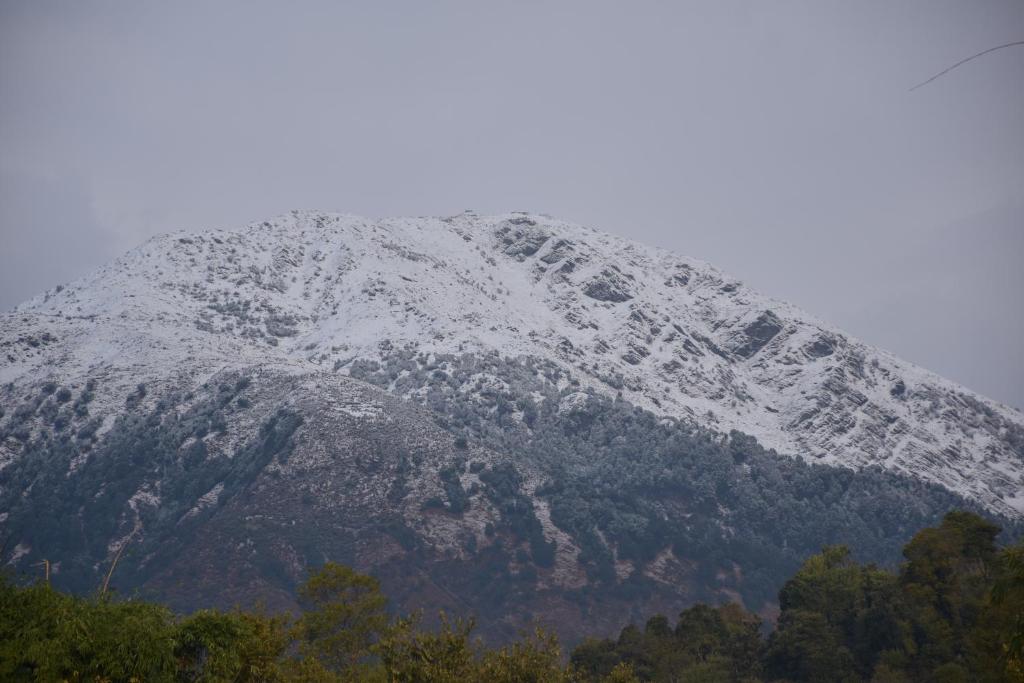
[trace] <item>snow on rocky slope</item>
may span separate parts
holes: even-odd
[[[131,382],[202,381],[221,370],[270,362],[302,372],[313,369],[345,371],[356,361],[381,359],[398,347],[429,354],[496,353],[508,357],[533,356],[559,364],[596,390],[621,397],[657,413],[687,419],[721,431],[740,430],[782,453],[854,468],[877,465],[936,483],[1010,517],[1024,516],[1024,415],[855,339],[788,304],[762,296],[708,264],[544,216],[523,213],[373,220],[348,215],[295,212],[241,229],[172,234],[155,238],[86,278],[32,299],[0,318],[0,383],[34,383],[56,376],[75,382],[116,367],[105,395],[124,396]],[[14,454],[0,452],[0,463]]]

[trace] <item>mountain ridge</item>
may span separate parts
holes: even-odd
[[[1019,414],[867,346],[787,305],[764,298],[706,264],[545,217],[526,214],[379,220],[297,211],[238,230],[158,236],[80,281],[49,291],[0,317],[0,563],[28,575],[47,559],[55,585],[82,593],[94,589],[118,555],[117,588],[154,597],[183,612],[203,607],[264,604],[279,611],[295,608],[295,588],[311,569],[331,559],[379,576],[399,609],[478,616],[483,635],[498,642],[539,620],[571,642],[586,634],[611,633],[624,621],[704,602],[738,601],[772,620],[781,583],[824,545],[847,544],[859,560],[894,567],[910,534],[957,508],[982,512],[1013,539],[1024,530],[1019,509],[1023,431]]]
[[[661,414],[688,420],[722,431],[739,430],[784,454],[855,468],[876,464],[939,484],[1013,518],[1024,513],[1024,415],[868,345],[787,303],[762,296],[709,264],[540,215],[513,213],[490,216],[372,220],[346,214],[298,211],[236,231],[178,232],[153,238],[92,275],[19,305],[0,322],[7,366],[0,368],[0,382],[43,376],[53,369],[84,376],[91,366],[129,362],[162,375],[170,367],[198,377],[238,363],[274,362],[351,373],[353,364],[380,362],[396,349],[413,348],[425,354],[478,353],[537,357],[573,371],[586,386]],[[77,339],[75,347],[47,342],[46,336]],[[34,348],[24,338],[43,340]]]

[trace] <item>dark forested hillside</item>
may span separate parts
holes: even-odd
[[[544,504],[554,525],[570,536],[580,551],[577,559],[590,580],[629,594],[644,593],[670,559],[693,568],[675,576],[692,584],[692,598],[711,600],[734,591],[754,610],[774,600],[782,581],[823,544],[847,543],[858,559],[895,567],[901,548],[914,529],[937,522],[947,510],[971,505],[947,490],[876,468],[853,471],[781,456],[760,446],[754,438],[736,431],[724,436],[688,422],[663,418],[624,402],[584,389],[549,363],[462,355],[425,358],[398,350],[380,364],[356,365],[352,376],[418,396],[445,428],[511,456],[512,464],[495,474],[506,479],[505,491],[521,490],[516,465],[536,471],[535,499]],[[481,388],[469,379],[482,375],[502,378],[501,385]],[[1001,518],[1009,539],[1020,534],[1019,524]],[[504,509],[519,509],[507,494]]]
[[[292,609],[305,567],[333,559],[378,575],[400,609],[477,616],[481,635],[499,643],[537,619],[571,643],[588,634],[613,633],[624,619],[695,604],[736,601],[770,619],[777,609],[776,596],[785,579],[824,544],[847,543],[856,559],[893,567],[914,529],[938,522],[948,510],[971,505],[943,489],[878,469],[856,472],[777,455],[737,432],[725,436],[584,390],[554,367],[494,357],[432,358],[401,354],[388,364],[356,368],[364,382],[330,373],[298,376],[267,367],[222,374],[195,391],[136,386],[119,399],[124,409],[102,433],[89,409],[96,386],[43,385],[27,396],[4,392],[14,409],[0,436],[20,445],[20,456],[0,471],[0,503],[6,511],[4,561],[28,574],[44,559],[52,563],[54,585],[80,592],[97,585],[113,556],[124,548],[118,571],[121,585],[181,609],[263,602],[277,609]],[[404,388],[416,387],[424,408],[373,387],[400,372]],[[504,387],[478,390],[466,378],[483,372],[504,378]],[[998,520],[1013,538],[1018,529],[1009,520]]]

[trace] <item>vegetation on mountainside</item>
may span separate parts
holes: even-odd
[[[853,470],[780,455],[761,446],[753,437],[734,431],[727,436],[585,390],[560,367],[530,358],[514,360],[491,355],[431,355],[396,349],[383,362],[357,361],[349,368],[352,376],[418,400],[434,411],[441,426],[511,458],[511,463],[480,478],[498,484],[485,492],[516,518],[506,520],[529,545],[538,566],[551,557],[533,520],[533,503],[514,467],[539,469],[546,482],[532,493],[550,505],[551,519],[581,550],[578,558],[590,581],[605,591],[633,600],[653,590],[644,568],[667,550],[697,567],[693,588],[700,600],[717,601],[722,590],[737,591],[754,610],[773,601],[781,585],[809,555],[828,544],[847,543],[856,559],[895,567],[901,549],[916,529],[939,522],[948,510],[970,507],[962,498],[942,488],[877,467]],[[1020,524],[1000,519],[1009,539],[1020,536]],[[467,506],[458,496],[451,498],[450,510],[459,512]],[[623,578],[615,562],[631,562],[632,572]]]
[[[904,681],[1024,681],[1024,546],[996,547],[997,527],[970,512],[952,512],[937,527],[920,530],[904,548],[905,561],[897,574],[854,562],[847,548],[834,545],[807,559],[778,595],[782,611],[776,629],[765,640],[759,618],[733,603],[716,607],[699,603],[681,613],[674,627],[665,616],[653,615],[642,629],[628,625],[615,640],[588,639],[572,652],[567,666],[555,638],[539,631],[499,648],[488,648],[472,638],[473,622],[443,620],[437,630],[421,629],[415,617],[392,617],[377,580],[329,562],[312,575],[299,589],[304,611],[296,617],[248,612],[199,611],[183,618],[152,602],[113,599],[109,592],[79,598],[53,590],[45,581],[23,588],[6,579],[0,583],[0,679],[18,681],[287,681],[492,682],[685,681],[729,682]]]
[[[416,603],[415,588],[405,592],[391,578],[411,572],[426,577],[455,599],[446,609],[479,616],[480,630],[489,638],[544,614],[546,605],[567,605],[579,615],[573,638],[600,617],[602,628],[642,614],[674,593],[673,609],[697,600],[714,604],[731,595],[756,612],[772,605],[780,588],[806,558],[828,544],[847,543],[854,559],[893,568],[913,530],[937,523],[948,510],[966,506],[963,499],[943,489],[876,468],[853,471],[778,455],[741,433],[723,435],[581,389],[561,368],[530,359],[510,360],[493,355],[430,356],[397,349],[384,363],[353,362],[353,376],[423,401],[441,428],[431,437],[432,454],[413,453],[382,430],[345,471],[368,489],[389,491],[387,500],[375,508],[317,517],[319,495],[308,481],[283,490],[282,520],[266,520],[254,507],[271,504],[257,492],[277,483],[298,442],[309,448],[318,421],[294,404],[266,401],[266,376],[222,375],[189,394],[157,387],[134,387],[114,402],[125,407],[101,430],[93,381],[73,391],[51,381],[26,396],[0,387],[3,400],[13,407],[0,425],[0,440],[18,454],[0,472],[0,507],[6,514],[0,560],[24,570],[47,557],[61,560],[53,584],[79,594],[98,584],[112,551],[130,538],[127,560],[118,571],[123,587],[187,610],[244,599],[236,594],[217,604],[211,597],[232,587],[208,555],[202,567],[206,596],[193,595],[178,578],[153,587],[153,577],[196,548],[193,541],[219,520],[222,538],[252,541],[233,561],[268,596],[267,586],[291,597],[304,567],[330,558],[355,563],[357,542],[393,538],[401,549],[385,579],[401,608]],[[416,517],[454,527],[459,552],[439,551]],[[413,488],[429,478],[437,482],[429,497],[404,508]],[[1019,537],[1020,525],[989,516],[1007,529],[1006,538]],[[391,471],[369,461],[371,452],[397,467]],[[554,573],[574,575],[572,584],[550,580]],[[483,463],[481,445],[495,454]],[[356,485],[339,477],[336,488]]]
[[[96,578],[96,567],[109,555],[111,543],[124,533],[125,518],[137,517],[138,527],[147,529],[139,553],[174,555],[180,544],[215,511],[216,505],[200,505],[203,496],[217,487],[219,501],[245,491],[273,460],[286,461],[294,445],[292,437],[304,418],[285,406],[271,413],[229,457],[211,457],[204,439],[210,434],[227,432],[227,423],[248,409],[244,395],[251,381],[245,376],[215,386],[204,386],[202,399],[172,391],[161,396],[150,410],[140,405],[148,390],[141,383],[125,400],[126,407],[102,436],[96,436],[102,420],[88,415],[96,384],[90,381],[74,402],[75,414],[62,424],[62,411],[69,410],[71,391],[46,384],[42,393],[17,405],[18,420],[9,421],[0,432],[0,443],[10,436],[21,445],[19,456],[0,470],[0,509],[7,513],[3,530],[11,553],[16,542],[30,548],[45,548],[50,557],[62,557],[61,586],[74,591],[86,590]],[[159,491],[160,506],[138,504],[140,492]],[[58,397],[67,390],[64,408],[58,410],[52,395]],[[24,561],[40,561],[30,552]],[[41,424],[27,427],[42,415]]]

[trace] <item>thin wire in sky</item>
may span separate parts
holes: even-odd
[[[1022,40],[990,48],[966,58],[962,60],[909,89],[909,91],[915,90],[929,83],[972,60],[992,52],[1009,47],[1024,45],[1024,40]]]

